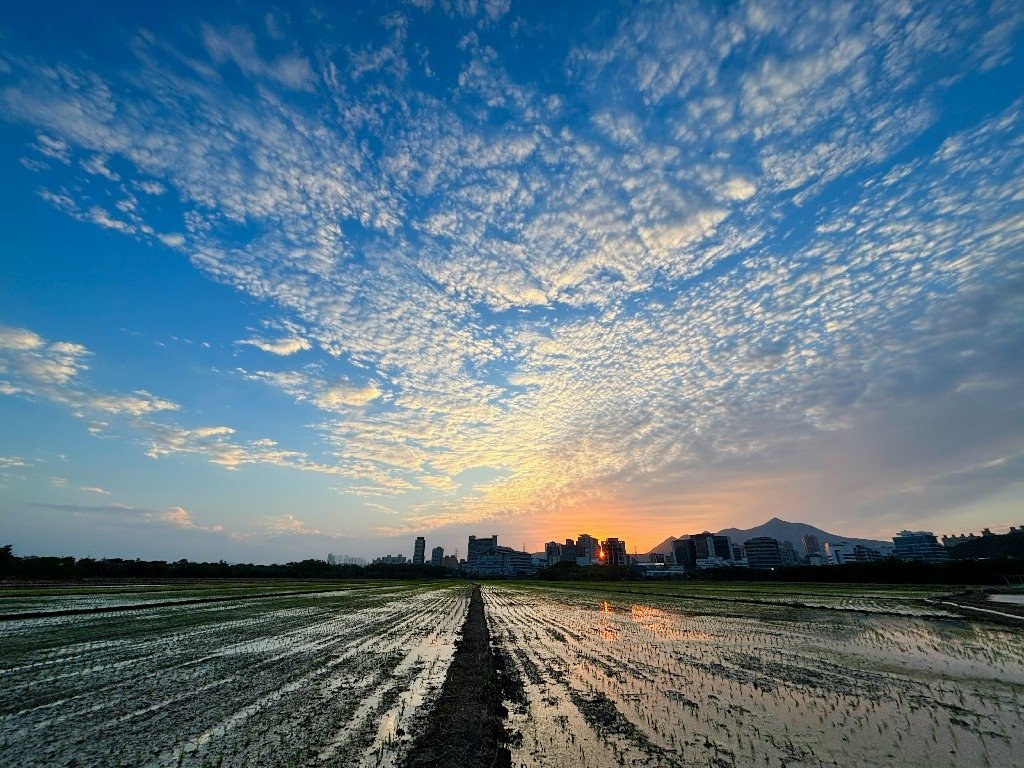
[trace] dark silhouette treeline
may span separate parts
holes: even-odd
[[[581,566],[572,562],[559,562],[550,567],[539,571],[535,577],[541,580],[560,581],[614,581],[637,580],[643,578],[642,572],[637,569],[624,566],[612,565],[608,566],[602,565]]]
[[[11,545],[0,546],[0,579],[39,581],[77,581],[97,579],[290,579],[341,580],[364,579],[437,579],[458,578],[464,575],[441,566],[379,563],[362,566],[343,564],[332,565],[322,560],[311,559],[283,564],[230,564],[226,562],[158,561],[130,560],[115,558],[94,559],[90,558],[19,556],[14,555]]]

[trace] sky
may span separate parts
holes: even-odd
[[[415,536],[464,556],[468,533],[532,551],[583,532],[626,539],[629,551],[646,551],[670,535],[755,525],[775,516],[851,536],[887,538],[904,528],[957,532],[1024,524],[1024,6],[1017,1],[521,3],[510,0],[412,0],[406,3],[6,3],[0,13],[0,537],[18,553],[267,562],[411,552]]]

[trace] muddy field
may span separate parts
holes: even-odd
[[[271,597],[261,596],[268,588],[240,589],[230,601],[139,608],[139,603],[158,599],[156,592],[101,594],[20,596],[0,602],[5,611],[123,606],[125,611],[4,621],[0,630],[0,766],[237,766],[394,765],[403,761],[410,748],[409,728],[443,684],[468,607],[469,587],[395,585],[368,587],[364,585]],[[178,589],[175,600],[211,596],[208,589]]]
[[[513,765],[788,766],[1020,766],[1024,748],[1024,643],[1021,629],[970,621],[928,606],[917,591],[716,587],[702,590],[624,585],[583,589],[490,586],[483,590],[493,638],[508,651],[523,682],[523,702],[512,706],[512,723],[522,740],[513,750]]]
[[[968,618],[933,589],[799,585],[549,585],[524,583],[460,584],[211,584],[0,592],[0,614],[24,616],[0,622],[0,766],[443,766],[448,765],[631,766],[1015,766],[1024,750],[1024,623]]]

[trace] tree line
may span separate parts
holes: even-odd
[[[232,564],[222,560],[218,562],[195,562],[184,559],[176,561],[150,561],[138,559],[106,558],[101,559],[47,556],[16,556],[11,545],[0,546],[0,579],[36,581],[79,581],[97,579],[204,579],[215,578],[238,579],[305,579],[328,580],[377,579],[442,579],[463,577],[461,573],[443,567],[428,565],[375,563],[364,566],[345,564],[330,564],[323,560],[310,559],[282,564]]]

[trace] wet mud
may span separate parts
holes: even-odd
[[[479,586],[475,586],[472,595],[462,634],[435,709],[427,716],[428,728],[416,741],[405,764],[409,768],[508,768],[511,764],[509,737],[504,723],[508,713],[503,702],[514,697],[515,678],[506,674],[504,656],[492,647]]]

